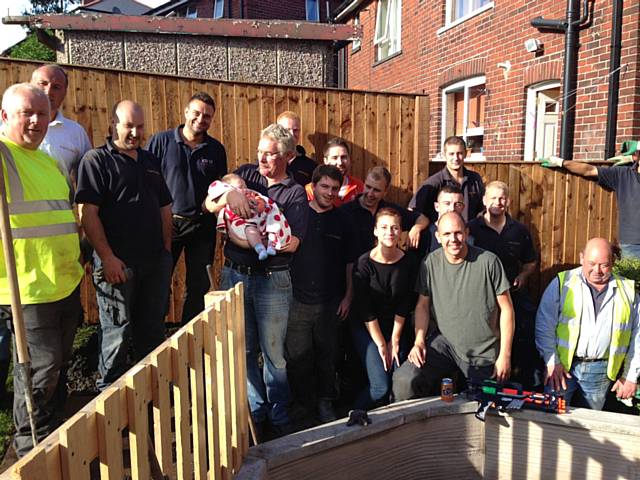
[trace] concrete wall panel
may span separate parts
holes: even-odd
[[[123,44],[123,33],[66,31],[66,46],[68,46],[68,63],[107,68],[125,68]]]
[[[157,73],[164,74],[173,74],[177,71],[176,58],[176,40],[174,35],[153,35],[128,33],[125,37],[125,47],[124,45],[126,68],[131,70]]]
[[[278,82],[283,84],[313,86],[322,87],[325,83],[325,55],[326,49],[321,46],[308,42],[279,42],[278,47],[278,69],[279,75]]]
[[[177,36],[177,74],[181,75],[205,78],[228,79],[227,39],[222,38],[198,36],[200,37]]]
[[[279,83],[277,68],[277,42],[274,40],[266,40],[258,42],[254,40],[236,39],[229,39],[229,80],[234,81],[260,82],[271,83]]]

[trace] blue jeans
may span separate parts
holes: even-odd
[[[622,258],[633,258],[640,259],[640,245],[636,244],[620,244]]]
[[[366,370],[369,385],[357,396],[353,408],[366,410],[380,406],[388,403],[392,385],[393,372],[400,366],[394,361],[389,371],[384,371],[384,366],[376,345],[363,322],[356,320],[352,320],[351,329],[355,348]],[[401,365],[407,357],[407,332],[409,325],[404,325],[399,354]],[[391,331],[385,332],[383,328],[383,336],[388,343],[391,338]]]
[[[133,361],[137,361],[147,355],[165,339],[165,328],[164,319],[167,309],[172,267],[172,257],[170,252],[163,250],[154,264],[136,267],[130,266],[134,274],[125,283],[111,284],[104,279],[100,257],[94,253],[94,269],[93,278],[96,289],[100,323],[99,337],[100,351],[98,365],[100,376],[96,386],[102,391],[120,377],[131,366],[128,357],[131,345],[133,345]]]
[[[289,423],[288,410],[290,396],[284,352],[288,317],[292,294],[291,278],[289,270],[273,272],[263,275],[246,275],[225,266],[222,271],[221,282],[221,289],[229,289],[239,282],[244,282],[245,327],[248,398],[253,421],[260,423],[269,419],[273,425],[280,426]],[[258,354],[261,350],[264,363],[262,373],[258,364]]]
[[[607,376],[607,369],[608,361],[606,360],[591,362],[585,362],[574,360],[570,370],[571,378],[566,379],[567,389],[557,392],[563,394],[567,405],[570,405],[572,399],[576,393],[578,394],[575,405],[596,410],[602,410],[609,390],[612,382]]]

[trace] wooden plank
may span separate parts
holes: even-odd
[[[307,156],[311,158],[317,158],[316,153],[314,139],[316,133],[314,109],[314,92],[308,89],[304,89],[301,94],[300,114],[301,120],[301,130],[300,139],[301,143],[307,152]]]
[[[274,91],[274,87],[260,87],[260,124],[266,126],[275,121],[276,117],[275,110]]]
[[[403,204],[408,204],[412,194],[413,190],[414,154],[414,136],[413,132],[414,116],[414,103],[411,99],[404,97],[399,97],[398,102],[399,103],[398,118],[399,122],[397,160],[398,168],[396,184],[400,191],[401,195],[398,200]]]
[[[216,360],[217,362],[216,369],[218,388],[219,413],[220,455],[220,460],[224,478],[232,474],[233,463],[232,438],[232,415],[231,394],[230,383],[227,375],[230,370],[229,361],[229,353],[227,329],[228,307],[226,303],[220,298],[215,304],[215,322]]]
[[[576,208],[577,206],[576,198],[577,192],[577,179],[578,177],[564,173],[565,193],[564,203],[566,212],[564,224],[564,248],[562,262],[563,264],[574,263],[578,257],[577,247],[576,243],[575,220],[577,212]]]
[[[172,372],[172,361],[171,348],[167,344],[167,348],[157,349],[151,354],[152,376],[152,391],[155,453],[163,473],[167,476],[172,470],[173,461],[172,457],[171,404],[170,399]]]
[[[242,460],[242,446],[241,448],[242,437],[241,430],[242,430],[240,410],[246,408],[241,402],[241,384],[246,384],[246,377],[239,376],[238,365],[241,360],[239,357],[244,356],[245,348],[244,342],[240,343],[238,336],[238,330],[236,324],[238,320],[237,307],[232,289],[226,291],[224,301],[227,307],[227,330],[229,363],[228,376],[230,385],[231,435],[231,439],[233,462],[233,467],[236,472],[239,468]]]
[[[187,327],[189,344],[189,371],[191,390],[191,405],[194,463],[194,478],[197,480],[203,480],[207,478],[207,460],[205,418],[204,368],[203,361],[203,325],[200,317],[196,317]]]
[[[389,136],[388,132],[389,128],[389,98],[384,95],[377,95],[377,112],[376,121],[377,141],[376,154],[378,158],[378,164],[382,165],[389,168]]]
[[[378,147],[377,112],[377,100],[376,95],[368,93],[365,96],[365,111],[364,115],[365,119],[365,136],[364,140],[365,162],[368,169],[380,163],[377,147]]]
[[[340,122],[339,126],[340,130],[340,137],[346,140],[351,144],[353,140],[352,104],[352,96],[351,92],[339,92],[340,116]]]
[[[259,132],[264,128],[275,121],[275,119],[266,124],[262,123],[259,98],[260,94],[260,87],[248,85],[246,89],[247,115],[247,123],[246,127],[248,138],[248,153],[247,151],[248,161],[253,161],[256,157],[255,153],[257,149],[257,143],[259,140]]]
[[[365,121],[364,104],[365,98],[363,93],[352,93],[352,133],[351,156],[351,172],[357,177],[363,179],[366,173],[365,156],[364,144],[365,146]]]
[[[165,102],[166,96],[164,92],[164,80],[158,77],[150,77],[149,83],[150,110],[147,119],[148,128],[155,132],[163,131],[175,126],[174,124],[169,124],[167,121],[165,109]]]
[[[520,218],[520,207],[519,203],[520,189],[520,181],[521,179],[518,168],[511,164],[507,164],[508,172],[508,178],[506,182],[509,187],[510,204],[509,211],[510,215],[515,219]]]
[[[83,480],[89,477],[89,465],[92,459],[87,457],[85,446],[90,435],[96,436],[98,432],[88,432],[87,417],[85,413],[80,412],[67,421],[59,430],[59,435],[61,450],[60,454],[63,478],[70,480]]]
[[[251,138],[256,135],[251,135],[248,129],[248,124],[247,86],[243,85],[234,85],[234,102],[236,129],[235,133],[236,137],[236,150],[237,160],[240,165],[251,161],[255,156],[250,154],[250,150]]]
[[[551,197],[551,205],[548,207],[553,210],[552,225],[552,240],[551,263],[554,267],[554,272],[562,264],[564,248],[564,228],[565,220],[567,216],[565,200],[566,196],[566,185],[564,179],[564,173],[557,170],[554,173],[554,190],[553,195],[548,194],[544,197]]]
[[[191,450],[190,421],[190,412],[188,368],[188,334],[184,329],[171,336],[172,356],[173,363],[172,370],[175,427],[176,449],[176,467],[178,479],[191,479],[193,474],[193,458]]]
[[[287,106],[287,110],[292,111],[300,116],[300,87],[291,87],[286,89]]]
[[[131,100],[135,101],[135,93],[136,89],[135,84],[135,78],[133,75],[123,72],[119,75],[119,79],[121,96],[120,98],[116,99],[116,102],[122,100]]]
[[[172,128],[184,122],[184,106],[180,102],[180,94],[179,83],[176,79],[170,78],[164,78],[165,108],[165,113],[167,128]]]
[[[148,411],[147,407],[149,399],[146,395],[150,388],[150,376],[151,368],[149,364],[139,365],[128,372],[126,376],[129,432],[129,445],[131,460],[131,473],[133,480],[144,480],[150,478],[149,449],[150,447],[148,442],[149,436]]]
[[[430,160],[429,155],[429,123],[430,125],[429,113],[428,98],[423,96],[416,96],[414,101],[415,105],[414,110],[414,126],[413,130],[414,134],[413,163],[413,192],[415,193],[421,184],[428,176]]]
[[[339,114],[340,104],[340,96],[338,92],[332,91],[327,91],[327,131],[329,138],[340,137],[340,118]]]
[[[221,141],[225,147],[227,154],[228,170],[232,171],[239,165],[237,157],[235,129],[236,128],[235,117],[235,111],[233,97],[233,86],[223,82],[220,86],[221,101],[220,108],[222,117],[222,136]]]
[[[247,377],[245,347],[246,343],[244,297],[244,290],[242,282],[235,285],[233,294],[234,304],[234,326],[236,342],[236,368],[237,378],[240,379],[239,388],[238,405],[240,429],[240,445],[242,456],[246,456],[249,446],[249,416],[247,384],[244,380]]]
[[[97,422],[99,446],[100,474],[102,480],[117,480],[122,479],[124,475],[123,460],[123,450],[122,431],[120,427],[121,416],[128,418],[127,410],[121,412],[120,397],[120,393],[118,388],[111,387],[103,392],[96,400]]]
[[[274,87],[274,101],[275,113],[274,118],[285,111],[289,110],[289,106],[288,101],[287,92],[286,88],[280,87]]]
[[[222,120],[221,99],[220,84],[216,82],[211,90],[211,95],[214,100],[216,107],[214,116],[209,132],[210,135],[215,138],[218,139],[222,138]]]
[[[14,465],[10,467],[11,474],[11,478],[26,480],[36,479],[39,480],[49,480],[45,449],[36,447]]]
[[[392,176],[392,190],[389,196],[392,201],[396,203],[405,203],[409,200],[406,195],[401,192],[399,187],[401,183],[400,176],[400,157],[399,153],[400,141],[400,97],[391,97],[389,100],[388,129],[388,160],[389,170]]]
[[[222,477],[220,458],[220,436],[219,431],[220,413],[219,392],[217,380],[217,360],[215,334],[215,313],[212,308],[206,307],[202,317],[204,322],[203,327],[203,338],[205,377],[205,395],[207,418],[207,438],[209,469],[210,475],[214,480]]]
[[[135,97],[136,101],[143,109],[146,123],[152,122],[152,108],[150,94],[150,77],[146,75],[135,75]]]
[[[314,98],[315,118],[315,130],[314,145],[316,153],[316,160],[319,164],[323,164],[323,152],[324,146],[329,139],[328,128],[327,103],[327,93],[323,90],[315,90],[313,93]]]
[[[83,69],[79,69],[72,72],[73,80],[74,78],[73,87],[74,105],[70,117],[75,120],[83,126],[87,132],[92,132],[91,106],[96,93],[94,87],[89,80],[88,71]],[[73,85],[70,78],[69,86]],[[69,88],[67,94],[69,94]]]

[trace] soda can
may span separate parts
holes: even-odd
[[[453,396],[454,392],[454,386],[452,378],[443,378],[441,384],[441,400],[447,402],[453,402],[454,398]]]

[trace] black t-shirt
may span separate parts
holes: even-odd
[[[362,206],[360,202],[361,193],[352,201],[346,203],[339,208],[348,215],[352,224],[353,231],[355,236],[354,241],[356,258],[373,248],[375,244],[375,239],[373,231],[375,224],[375,215],[372,215],[370,211]],[[413,212],[396,204],[381,200],[375,213],[383,208],[392,208],[399,212],[402,218],[402,230],[407,231],[411,229],[419,215],[419,212]]]
[[[240,176],[246,183],[248,188],[264,195],[275,201],[289,224],[293,235],[303,241],[306,233],[309,207],[304,188],[289,177],[274,185],[267,187],[267,178],[260,174],[256,164],[245,164],[233,172]],[[279,253],[275,256],[270,256],[264,261],[259,260],[256,252],[252,249],[245,249],[235,245],[230,240],[225,243],[224,256],[237,264],[259,268],[289,265],[292,257],[291,253]]]
[[[370,252],[365,252],[358,260],[353,272],[355,312],[359,321],[366,322],[377,319],[384,333],[388,334],[392,330],[395,314],[406,318],[415,306],[417,295],[414,290],[419,263],[409,255],[404,255],[398,262],[391,264],[385,264],[374,261],[370,257]]]
[[[446,185],[456,186],[462,189],[464,197],[465,208],[462,214],[466,221],[474,218],[484,210],[482,199],[485,189],[481,176],[476,172],[463,168],[464,179],[461,185],[455,180],[446,167],[428,178],[420,187],[409,203],[409,208],[425,215],[433,222],[437,221],[438,215],[434,207],[440,189]]]
[[[468,227],[477,247],[493,252],[501,261],[508,279],[511,285],[519,273],[522,265],[537,260],[537,255],[531,235],[526,226],[507,215],[505,224],[500,234],[486,224],[484,217],[475,218],[468,223]]]
[[[86,153],[79,165],[77,190],[75,196],[76,203],[83,204],[88,203],[99,207],[99,215],[108,242],[115,255],[128,265],[134,266],[156,261],[158,255],[164,247],[160,208],[170,204],[173,199],[159,170],[157,158],[147,150],[137,149],[138,158],[135,160],[117,150],[109,137],[106,144]]]
[[[356,258],[354,253],[353,236],[349,220],[343,212],[334,208],[326,212],[320,213],[309,207],[309,214],[307,230],[304,239],[294,256],[291,267],[293,294],[298,301],[308,304],[316,304],[325,303],[344,295],[346,286],[346,264],[354,262]]]
[[[185,126],[180,124],[177,128],[158,133],[151,138],[147,147],[159,160],[162,173],[173,198],[172,213],[184,216],[195,216],[202,212],[202,204],[207,195],[208,187],[213,181],[218,180],[227,173],[227,161],[226,152],[222,144],[206,134],[204,142],[191,149],[184,141],[179,131]],[[215,216],[211,215],[212,221]]]
[[[640,175],[637,169],[639,164],[635,163],[629,167],[597,167],[598,173],[598,183],[606,189],[614,191],[616,195],[618,206],[618,230],[619,242],[622,244],[632,244],[636,245],[640,244]]]
[[[287,172],[296,182],[304,187],[306,185],[311,182],[313,170],[318,166],[315,161],[306,156],[306,152],[302,146],[296,146],[297,156],[293,159],[287,167]]]

